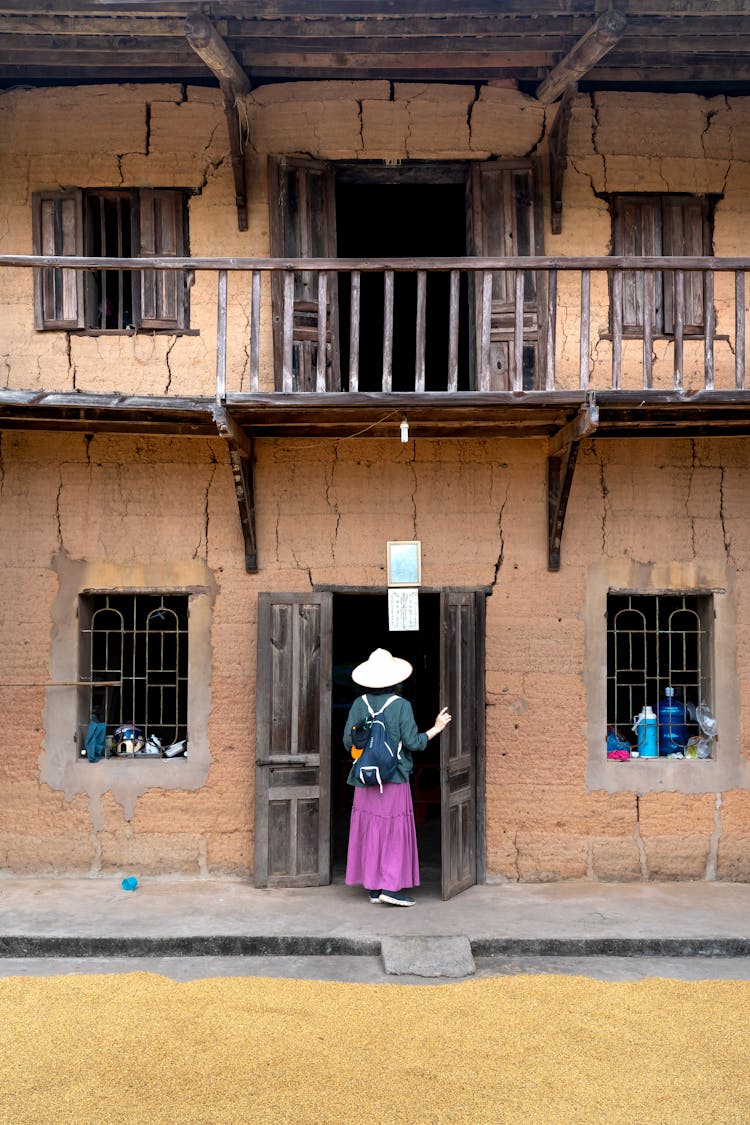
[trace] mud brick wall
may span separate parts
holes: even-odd
[[[74,704],[63,688],[0,688],[5,739],[0,764],[0,870],[105,873],[127,871],[247,876],[252,868],[257,593],[304,590],[314,585],[385,585],[383,550],[353,551],[365,512],[375,512],[385,539],[421,539],[425,585],[487,586],[487,863],[489,878],[500,880],[750,878],[750,795],[726,780],[711,791],[626,791],[589,781],[589,757],[601,734],[590,723],[591,630],[590,589],[628,566],[640,572],[722,575],[735,624],[736,643],[726,658],[737,701],[737,735],[725,755],[745,766],[750,673],[748,589],[748,457],[743,440],[589,441],[581,451],[567,518],[560,574],[546,570],[546,443],[539,439],[399,442],[396,425],[392,440],[266,440],[257,442],[256,487],[259,575],[246,574],[230,469],[224,444],[218,440],[3,431],[0,439],[0,681],[45,683],[75,669],[76,597],[83,589],[168,587],[192,592],[203,614],[204,642],[194,654],[202,735],[200,748],[183,772],[164,763],[143,763],[112,781],[85,764],[71,763]],[[511,88],[325,82],[269,86],[252,92],[246,102],[249,231],[238,233],[221,98],[213,90],[167,86],[0,92],[0,251],[31,252],[31,192],[49,187],[178,186],[190,189],[190,249],[194,255],[267,255],[269,247],[266,155],[287,152],[334,160],[481,159],[545,154],[550,112]],[[715,222],[715,252],[740,255],[747,218],[750,99],[599,94],[575,100],[564,194],[563,234],[552,237],[545,217],[545,250],[557,254],[607,254],[612,236],[605,194],[618,190],[720,193]],[[31,277],[0,270],[0,387],[211,395],[215,364],[215,278],[198,276],[191,297],[191,324],[199,334],[96,337],[34,332]],[[247,388],[248,293],[230,287],[229,383],[233,389]],[[559,294],[558,370],[577,377],[578,338],[573,279]],[[591,352],[595,384],[603,370],[606,293],[594,287]],[[718,342],[717,383],[731,378],[731,358]],[[671,360],[664,344],[654,376],[669,381]],[[265,337],[263,380],[272,387],[269,340]],[[718,332],[725,311],[717,284]]]

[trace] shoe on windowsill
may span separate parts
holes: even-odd
[[[369,898],[370,902],[376,904],[380,902],[381,898],[381,890],[369,890]]]
[[[379,901],[393,905],[407,907],[415,905],[415,899],[408,895],[403,890],[395,891],[381,890]]]

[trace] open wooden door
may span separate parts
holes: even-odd
[[[479,798],[483,788],[484,736],[484,593],[464,590],[444,590],[441,595],[441,706],[448,705],[453,720],[440,737],[441,789],[441,859],[443,900],[449,898],[479,881],[479,865],[483,865],[483,808],[478,812]]]
[[[330,764],[332,595],[326,592],[300,594],[260,594],[258,608],[256,796],[255,833],[255,882],[257,886],[312,886],[330,883]]]
[[[293,294],[285,295],[285,280],[278,272],[273,275],[272,286],[276,389],[282,391],[336,391],[340,389],[340,367],[338,341],[338,275],[334,272],[301,271],[294,274]],[[270,157],[269,163],[270,232],[272,256],[287,259],[300,257],[335,258],[336,252],[335,184],[332,165],[324,162],[288,157]],[[291,370],[284,372],[284,331],[291,331]],[[325,354],[318,364],[321,338],[324,340]]]
[[[470,279],[473,301],[472,365],[475,390],[532,390],[544,387],[543,369],[546,289],[543,274],[526,271],[518,279],[521,289],[521,305],[516,309],[516,273],[496,272],[492,278],[490,294],[483,293],[483,274],[473,274]],[[524,162],[482,163],[471,167],[469,188],[468,243],[472,254],[485,257],[525,257],[543,253],[541,211],[532,163]],[[522,322],[520,348],[516,348],[517,315]]]

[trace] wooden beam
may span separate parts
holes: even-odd
[[[250,82],[246,74],[224,41],[207,18],[202,15],[194,15],[185,22],[185,33],[189,44],[217,77],[223,90],[227,90],[234,100],[250,93]]]
[[[556,572],[560,570],[561,554],[561,542],[566,511],[578,453],[578,442],[571,442],[560,456],[548,457],[548,570]]]
[[[218,78],[224,99],[224,110],[227,122],[239,231],[248,230],[246,176],[238,107],[238,99],[248,94],[251,88],[249,79],[224,41],[206,17],[198,15],[185,22],[185,33],[190,45]]]
[[[549,167],[551,214],[551,232],[559,235],[562,231],[563,189],[564,175],[567,164],[567,146],[573,99],[575,95],[575,87],[571,86],[564,94],[549,135]]]
[[[556,456],[564,452],[571,443],[579,441],[588,436],[597,429],[599,421],[599,409],[593,397],[588,403],[582,407],[576,416],[559,430],[550,436],[548,450],[548,456]]]
[[[585,34],[554,68],[537,88],[536,95],[537,99],[544,104],[552,104],[564,91],[577,82],[580,77],[586,73],[618,42],[624,31],[627,24],[627,17],[617,10],[610,10],[603,13]]]
[[[236,497],[238,505],[245,550],[245,568],[248,573],[256,573],[258,569],[254,497],[254,477],[253,468],[254,454],[252,440],[248,438],[234,420],[223,407],[217,404],[213,409],[213,416],[219,433],[228,445]]]

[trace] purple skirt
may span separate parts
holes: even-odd
[[[410,785],[406,783],[385,783],[382,794],[378,787],[355,788],[350,827],[345,884],[361,884],[368,890],[398,890],[418,886],[420,882],[416,834]]]

